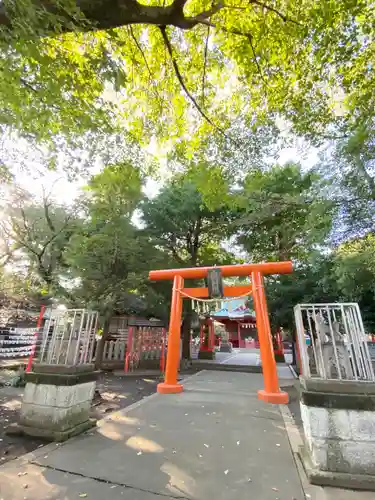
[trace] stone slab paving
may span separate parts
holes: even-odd
[[[95,500],[162,500],[173,500],[172,497],[165,497],[137,489],[123,487],[115,484],[100,482],[94,479],[42,467],[28,463],[18,463],[16,461],[8,463],[1,467],[0,472],[0,498],[4,500],[77,500],[84,498]]]
[[[155,395],[130,408],[111,415],[101,422],[97,431],[74,439],[35,458],[27,467],[37,467],[40,483],[58,484],[63,475],[68,483],[71,476],[78,480],[86,479],[87,489],[92,486],[86,497],[96,500],[122,498],[130,492],[134,500],[148,500],[145,494],[176,498],[203,500],[247,500],[252,497],[267,500],[303,500],[304,496],[282,418],[278,407],[258,401],[256,391],[262,387],[262,376],[257,374],[210,372],[205,370],[187,380],[184,393],[177,395]],[[68,500],[80,497],[77,488],[71,494],[69,489],[63,496],[36,496],[39,500],[50,499]],[[126,486],[124,493],[112,492],[109,486]],[[0,485],[4,484],[4,472],[0,470]],[[25,497],[33,499],[30,495],[34,487],[30,486]],[[23,497],[5,496],[6,500],[18,500]],[[98,484],[97,492],[91,481]],[[107,493],[99,491],[99,484]],[[85,489],[79,483],[78,489]]]

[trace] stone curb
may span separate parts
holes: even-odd
[[[290,370],[291,371],[294,378],[298,380],[299,378],[299,377],[295,370],[291,364],[288,365]]]
[[[310,457],[306,450],[305,445],[300,448],[299,454],[303,464],[306,473],[310,483],[323,486],[327,486],[335,488],[368,491],[375,491],[375,476],[358,474],[344,473],[334,472],[336,473],[322,471],[315,468],[311,461]]]
[[[305,472],[305,470],[300,459],[299,451],[300,447],[304,445],[303,439],[298,428],[295,423],[289,408],[285,405],[279,405],[280,412],[283,419],[285,428],[287,433],[288,439],[298,473],[300,478],[302,489],[306,499],[317,500],[326,500],[327,498],[322,487],[311,484]]]
[[[341,493],[346,493],[345,498],[351,499],[355,496],[359,500],[361,494],[368,495],[370,491],[375,491],[375,476],[366,476],[345,474],[333,474],[317,471],[312,465],[307,454],[304,453],[305,447],[304,439],[299,430],[295,422],[289,409],[286,405],[278,405],[283,419],[289,442],[301,483],[306,499],[317,500],[329,500],[341,495]],[[325,485],[329,487],[327,491]]]

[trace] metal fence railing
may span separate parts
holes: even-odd
[[[56,315],[54,319],[46,322],[43,333],[43,339],[40,351],[39,360],[41,363],[54,364],[77,365],[88,363],[93,359],[93,355],[98,325],[98,312],[82,309],[68,309],[59,311]]]
[[[329,304],[299,304],[295,306],[294,310],[299,350],[301,360],[303,376],[324,379],[355,380],[374,381],[374,373],[366,336],[359,307],[357,303],[333,303]]]

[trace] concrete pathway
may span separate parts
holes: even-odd
[[[60,445],[52,444],[0,467],[0,500],[70,500],[84,498],[95,500],[158,500],[164,499],[217,500],[302,500],[306,498],[279,407],[259,402],[255,393],[262,385],[262,376],[257,374],[203,371],[185,381],[185,392],[178,395],[153,395],[134,405],[111,415],[101,421],[98,429]],[[341,498],[351,500],[354,496]],[[314,498],[309,490],[309,498]]]
[[[261,366],[260,349],[240,348],[235,348],[232,353],[226,353],[216,352],[216,359],[211,362],[214,364],[228,365],[235,366]],[[278,364],[277,367],[279,378],[286,379],[294,379],[293,375],[287,364]],[[292,354],[286,354],[286,361],[291,363]]]
[[[240,365],[257,366],[261,366],[260,349],[240,348],[236,348],[230,353],[226,353],[216,352],[216,362],[220,364]],[[292,364],[292,356],[291,352],[285,352],[285,359],[287,364]]]

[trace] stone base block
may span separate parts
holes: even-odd
[[[18,427],[19,432],[37,437],[60,441],[93,426],[93,422],[90,418],[91,403],[94,395],[98,372],[93,372],[91,365],[88,369],[84,367],[61,367],[57,365],[53,371],[51,367],[41,367],[40,372],[36,371],[26,374],[26,385],[20,415]]]
[[[366,474],[341,473],[325,471],[321,470],[313,465],[310,455],[306,447],[301,447],[299,451],[299,455],[308,478],[311,484],[336,488],[343,488],[353,490],[375,491],[375,476]]]
[[[210,360],[214,360],[215,358],[215,352],[213,351],[200,350],[198,354],[198,359]]]
[[[97,420],[92,418],[75,426],[69,429],[62,431],[33,427],[26,426],[19,423],[14,423],[9,426],[6,433],[9,435],[26,435],[43,439],[47,441],[52,441],[61,442],[66,440],[72,437],[88,430],[96,426]]]
[[[344,382],[333,382],[336,393],[332,391],[332,381],[315,381],[311,383],[301,380],[302,389],[300,405],[305,437],[305,450],[301,455],[312,480],[317,484],[325,485],[333,481],[337,487],[350,487],[347,485],[361,479],[363,484],[370,484],[375,486],[375,398],[372,387],[366,383],[348,382],[348,388]],[[355,392],[356,384],[360,388]],[[359,489],[369,489],[363,487]]]
[[[219,352],[232,352],[233,348],[232,343],[226,343],[222,342],[220,345]]]

